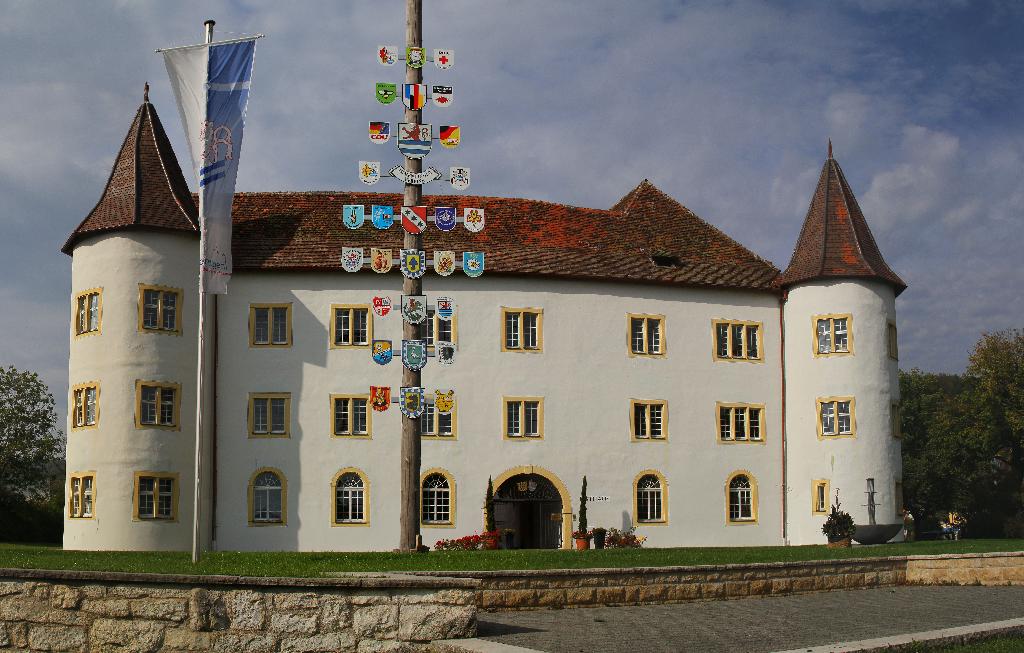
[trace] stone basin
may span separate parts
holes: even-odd
[[[852,537],[857,542],[864,545],[873,544],[881,544],[887,542],[897,535],[903,527],[903,523],[897,523],[893,524],[856,525],[856,530]]]

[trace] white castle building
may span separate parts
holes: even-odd
[[[430,361],[423,371],[424,387],[456,389],[452,416],[423,415],[421,530],[426,544],[483,530],[486,484],[493,479],[498,527],[513,529],[515,547],[569,547],[584,474],[588,480],[590,526],[635,527],[651,547],[822,543],[821,527],[836,491],[858,524],[900,522],[901,499],[895,298],[906,286],[884,261],[843,173],[829,152],[788,269],[781,272],[644,180],[608,210],[496,197],[429,196],[425,204],[486,209],[483,232],[427,230],[424,250],[485,251],[487,268],[482,277],[425,275],[424,293],[454,297],[458,309],[451,323],[428,317],[424,336],[458,344],[453,366]],[[401,248],[401,228],[349,230],[340,222],[343,204],[402,205],[398,193],[298,192],[235,195],[231,292],[214,304],[201,525],[205,546],[220,550],[391,550],[398,543],[401,415],[397,407],[379,413],[368,406],[369,386],[401,386],[401,360],[382,367],[371,358],[372,340],[402,341],[401,273],[345,272],[339,259],[342,246]],[[61,250],[72,257],[65,549],[189,550],[192,539],[197,346],[198,211],[154,107],[146,100],[137,112],[97,205],[73,232]],[[373,296],[389,296],[397,309],[380,318],[371,306]]]

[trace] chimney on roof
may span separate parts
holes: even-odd
[[[148,103],[149,101],[149,91],[150,87],[148,81],[144,84],[144,103]]]

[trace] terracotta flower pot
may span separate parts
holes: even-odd
[[[833,541],[829,541],[827,545],[828,548],[848,548],[852,546],[850,537],[846,537],[846,538],[838,540]]]
[[[575,546],[577,551],[588,550],[590,547],[590,540],[587,538],[575,538]]]

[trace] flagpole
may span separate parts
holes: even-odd
[[[192,560],[194,564],[199,562],[201,555],[201,543],[200,524],[202,459],[203,425],[203,403],[206,349],[205,324],[207,305],[207,295],[202,279],[202,270],[200,270],[198,321],[198,354],[197,377],[196,414],[194,497],[192,551]],[[204,24],[205,44],[210,44],[213,39],[214,20],[206,20]],[[200,215],[200,230],[202,234],[202,223],[204,216]]]
[[[401,457],[401,500],[399,549],[403,551],[416,551],[420,544],[420,509],[419,500],[421,457],[420,420],[403,415],[402,422]],[[406,0],[406,47],[422,47],[422,0]],[[406,182],[404,190],[404,206],[419,206],[422,200],[422,186]],[[421,370],[412,370],[403,366],[402,385],[406,387],[421,387]],[[406,296],[422,295],[422,277],[413,279],[406,276],[403,281],[403,292]],[[423,250],[423,239],[421,234],[413,234],[406,231],[403,243],[405,249]],[[403,321],[403,339],[414,340],[421,338],[421,325]],[[409,66],[407,60],[406,71],[406,84],[422,84],[422,68]],[[420,124],[422,111],[406,107],[404,114],[405,123]],[[422,169],[422,159],[413,159],[406,157],[404,170],[408,173],[419,173]]]

